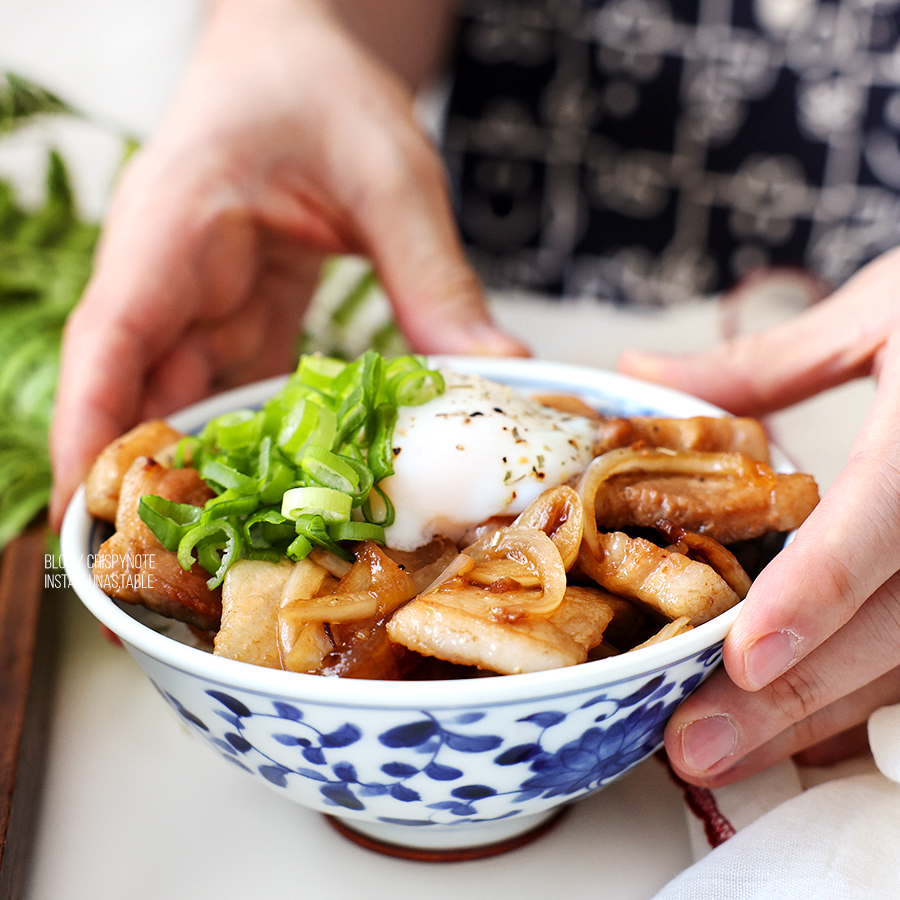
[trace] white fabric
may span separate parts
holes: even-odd
[[[736,829],[735,835],[710,851],[700,824],[692,813],[687,813],[697,862],[660,891],[654,900],[819,900],[893,900],[900,897],[900,704],[879,710],[869,720],[870,759],[857,760],[847,765],[811,773],[787,761],[745,781],[712,791],[720,811]]]

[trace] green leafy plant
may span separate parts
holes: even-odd
[[[52,150],[47,153],[44,199],[35,209],[23,205],[11,180],[0,179],[0,550],[44,508],[49,496],[51,478],[47,439],[59,369],[59,349],[64,323],[88,279],[99,228],[96,223],[85,221],[79,214],[66,164],[59,152]],[[7,74],[0,84],[0,138],[40,116],[78,114],[59,97],[18,76]]]
[[[4,83],[0,83],[0,134],[14,130],[26,122],[40,115],[55,115],[62,114],[70,116],[80,117],[80,113],[57,95],[27,79],[13,73],[5,73]]]

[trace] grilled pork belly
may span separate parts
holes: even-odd
[[[768,463],[770,456],[768,440],[761,423],[754,418],[730,417],[700,417],[679,419],[651,417],[605,418],[599,421],[594,452],[597,455],[611,449],[636,445],[648,447],[660,447],[675,450],[696,450],[712,452],[739,451],[754,459]]]
[[[184,435],[161,420],[151,420],[140,424],[105,447],[93,464],[88,474],[85,487],[87,509],[92,516],[111,522],[115,522],[122,482],[127,471],[136,458],[144,456],[159,459],[161,452],[174,445]]]
[[[770,532],[787,532],[799,527],[819,501],[816,482],[810,475],[774,473],[771,479],[742,480],[730,475],[706,475],[701,478],[689,475],[647,473],[613,476],[602,487],[602,504],[598,502],[598,528],[605,529],[635,527],[653,527],[663,519],[689,531],[707,535],[723,545],[754,538]]]
[[[202,630],[218,629],[221,615],[221,591],[211,591],[207,585],[209,574],[197,563],[188,572],[182,568],[175,553],[166,550],[139,517],[138,504],[142,496],[152,494],[177,502],[201,506],[214,495],[195,470],[188,468],[170,469],[148,457],[141,456],[135,459],[123,477],[115,524],[117,532],[101,546],[94,559],[93,574],[95,582],[109,595],[131,604],[141,604],[160,614],[186,622]]]
[[[633,538],[619,532],[599,534],[600,554],[596,557],[584,544],[575,568],[613,594],[631,599],[671,620],[686,617],[690,625],[698,625],[711,619],[735,605],[740,597],[711,566],[655,544],[643,538]]]

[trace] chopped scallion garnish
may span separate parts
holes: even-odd
[[[209,422],[198,436],[182,440],[179,463],[193,465],[216,494],[201,508],[172,503],[157,497],[143,497],[138,513],[166,548],[176,551],[185,569],[198,562],[210,572],[209,587],[219,586],[230,564],[242,556],[253,559],[304,558],[318,545],[345,559],[353,559],[348,544],[365,539],[384,543],[384,529],[394,521],[394,507],[378,483],[393,473],[393,434],[399,406],[422,404],[444,392],[443,378],[416,355],[388,360],[371,350],[352,362],[321,356],[304,356],[282,390],[260,409],[232,411]]]

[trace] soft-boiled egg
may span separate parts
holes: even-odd
[[[386,544],[397,549],[411,550],[441,535],[457,541],[467,529],[497,515],[516,515],[545,490],[566,482],[589,464],[596,425],[590,419],[549,408],[504,386],[475,375],[443,372],[446,384],[444,393],[421,406],[401,407],[394,433],[394,474],[383,480],[380,486],[395,507],[396,519],[386,530]]]

